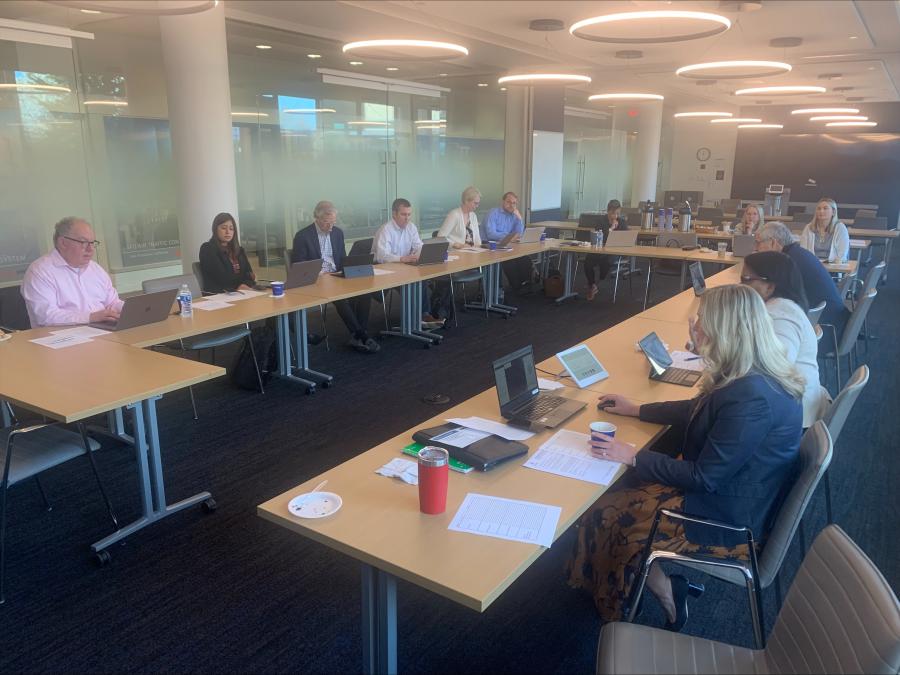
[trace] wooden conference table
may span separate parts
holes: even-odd
[[[540,546],[448,531],[447,527],[468,492],[556,505],[562,509],[554,541],[605,492],[606,487],[523,468],[521,459],[512,460],[487,473],[460,474],[451,470],[446,513],[434,517],[419,513],[417,488],[376,474],[375,470],[400,454],[416,430],[442,424],[446,418],[476,416],[500,421],[496,391],[492,388],[259,505],[258,515],[299,534],[339,551],[362,562],[362,596],[363,668],[365,672],[397,672],[396,579],[406,580],[477,611],[483,611],[533,563],[544,549]],[[598,411],[594,405],[599,393],[613,391],[628,394],[641,403],[695,396],[697,390],[649,380],[647,362],[633,350],[635,341],[653,329],[676,350],[685,342],[687,317],[697,309],[684,292],[653,308],[655,316],[640,314],[587,341],[611,374],[609,378],[584,390],[566,386],[561,394],[587,402],[587,407],[558,427],[586,433],[590,421],[608,420],[618,425],[617,437],[643,449],[663,432],[665,427]],[[341,495],[344,506],[331,517],[313,520],[294,518],[286,506],[293,497],[309,491],[326,478],[329,490]],[[525,442],[532,453],[559,429],[539,431]],[[709,278],[709,285],[734,282],[739,272],[733,268]],[[538,366],[555,373],[562,368],[554,356]]]
[[[29,341],[50,334],[51,329],[44,328],[13,333],[10,339],[0,343],[0,398],[62,423],[80,422],[92,416],[125,408],[131,411],[133,422],[133,444],[136,452],[142,516],[93,544],[91,549],[102,556],[108,556],[104,549],[152,523],[188,507],[211,499],[211,494],[205,491],[171,504],[166,503],[155,401],[164,394],[224,375],[224,369],[213,365],[186,360],[99,339],[61,349],[52,349]]]

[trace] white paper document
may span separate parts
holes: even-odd
[[[231,307],[232,305],[226,302],[215,300],[205,300],[202,302],[192,303],[192,308],[194,309],[206,311],[212,311],[219,310]]]
[[[454,261],[459,259],[459,256],[457,255],[448,255],[447,260],[448,261]]]
[[[91,343],[89,338],[75,336],[73,335],[60,335],[52,334],[45,337],[29,340],[32,342],[53,349],[58,349],[70,347],[81,344]]]
[[[550,547],[561,513],[560,507],[531,502],[495,497],[473,493],[468,493],[447,529],[454,531],[463,532]]]
[[[547,379],[542,377],[538,377],[538,385],[541,390],[551,391],[564,388],[566,386],[560,382],[555,381]]]
[[[384,268],[373,267],[373,271],[375,276],[394,274],[396,270],[382,269]]]
[[[266,292],[251,290],[239,290],[241,291],[225,292],[204,297],[204,301],[211,301],[226,302],[229,303],[244,300],[264,295]]]
[[[89,326],[80,326],[61,330],[51,331],[53,335],[62,336],[68,336],[87,339],[109,334],[109,331],[107,331]]]
[[[594,457],[590,452],[588,435],[566,430],[560,430],[546,442],[524,463],[525,467],[601,485],[609,485],[614,479],[616,473],[621,465],[618,463]]]
[[[460,427],[432,437],[431,441],[437,441],[458,448],[465,448],[474,443],[490,436],[490,434],[486,432]]]
[[[852,239],[852,237],[849,241],[849,245],[851,246],[855,246],[862,247],[865,245],[865,240],[859,239]]]
[[[532,437],[535,433],[525,430],[511,427],[501,422],[497,422],[474,416],[467,418],[450,418],[446,420],[467,428],[485,432],[499,436],[508,440],[522,441]]]
[[[705,369],[705,363],[704,359],[693,353],[688,351],[680,351],[676,350],[671,353],[673,360],[672,367],[701,372]]]
[[[400,458],[394,458],[389,462],[376,470],[375,473],[388,477],[397,478],[410,485],[418,485],[418,462]]]
[[[477,253],[482,253],[487,251],[490,249],[486,249],[471,247],[464,247],[466,248],[455,249],[458,251]]]

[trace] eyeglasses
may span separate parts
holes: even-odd
[[[85,250],[92,246],[95,248],[99,247],[102,243],[98,240],[88,240],[78,239],[62,235],[62,239],[63,238],[78,244]]]
[[[742,284],[748,284],[753,281],[768,281],[768,278],[761,276],[757,276],[741,275],[740,280]]]

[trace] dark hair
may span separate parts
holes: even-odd
[[[613,211],[617,209],[620,209],[622,205],[619,200],[614,199],[610,199],[607,205],[607,212]]]
[[[230,213],[222,212],[215,216],[212,222],[212,236],[211,241],[217,248],[221,245],[217,236],[217,229],[219,225],[230,221],[234,227],[234,236],[228,244],[228,250],[231,257],[236,259],[240,250],[237,221]]]
[[[502,196],[502,201],[505,201],[510,195],[514,197],[518,200],[518,196],[515,192],[511,191],[506,191]]]
[[[787,299],[796,303],[804,312],[808,311],[809,307],[803,285],[803,281],[798,268],[790,257],[784,253],[772,251],[750,253],[744,260],[744,267],[750,269],[766,281],[774,285],[773,296]]]
[[[392,208],[391,206],[392,213],[398,212],[400,208],[405,207],[411,208],[411,203],[407,199],[403,198],[396,198],[392,203]]]

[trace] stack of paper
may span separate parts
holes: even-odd
[[[600,459],[593,456],[590,450],[588,435],[566,430],[560,430],[546,442],[524,463],[525,467],[601,485],[608,485],[615,479],[620,463]]]

